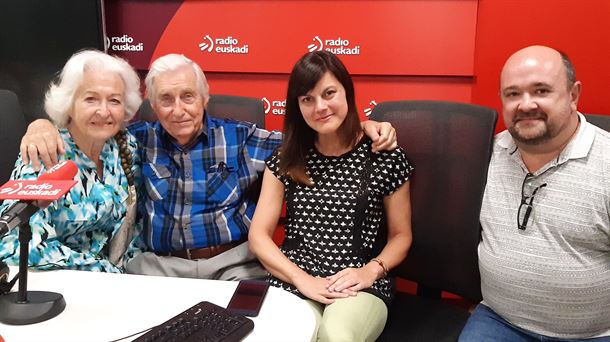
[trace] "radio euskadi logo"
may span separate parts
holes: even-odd
[[[143,43],[135,43],[133,37],[126,34],[122,36],[118,37],[117,36],[111,37],[106,37],[106,43],[109,50],[114,51],[139,51],[137,52],[143,51]]]
[[[331,52],[336,55],[360,55],[360,45],[356,45],[348,40],[341,37],[339,37],[328,39],[323,39],[316,35],[312,40],[313,42],[307,46],[309,52],[325,50]]]
[[[213,38],[207,33],[203,38],[202,42],[198,44],[200,50],[210,53],[215,52],[215,53],[234,54],[247,54],[249,49],[248,44],[244,44],[239,41],[236,37],[230,36],[219,38]]]
[[[369,102],[369,107],[365,108],[364,111],[365,116],[368,117],[370,116],[374,108],[377,104],[377,103],[374,99]]]
[[[264,109],[264,113],[267,114],[272,113],[270,114],[277,115],[285,115],[285,112],[286,100],[270,100],[265,97],[264,96],[261,100],[263,103]]]

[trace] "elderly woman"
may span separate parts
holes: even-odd
[[[135,214],[135,176],[139,174],[139,163],[136,159],[136,140],[122,129],[125,123],[133,117],[141,102],[139,90],[140,81],[136,73],[126,61],[94,50],[86,50],[74,54],[65,65],[57,82],[51,84],[45,99],[45,110],[59,128],[66,152],[61,159],[70,159],[78,165],[77,183],[65,196],[33,215],[30,220],[33,236],[30,243],[29,266],[38,269],[48,269],[63,268],[112,272],[122,272],[122,258],[131,239]],[[0,258],[11,265],[19,262],[18,230],[14,229],[0,241]],[[36,179],[39,175],[30,164],[24,164],[20,156],[17,160],[10,179]],[[5,201],[0,208],[0,213],[10,207],[14,201]]]

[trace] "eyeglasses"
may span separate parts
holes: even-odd
[[[525,230],[530,216],[532,211],[533,205],[534,197],[539,190],[548,184],[544,183],[538,186],[534,187],[532,185],[529,181],[533,176],[533,174],[529,173],[525,177],[522,185],[521,198],[521,202],[518,210],[517,217],[518,228],[521,230]]]

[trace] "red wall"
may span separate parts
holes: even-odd
[[[576,69],[577,77],[583,84],[583,90],[579,105],[579,111],[587,113],[610,114],[610,1],[606,0],[479,0],[475,48],[474,82],[472,88],[472,102],[492,107],[501,112],[501,106],[498,96],[499,73],[506,59],[514,52],[523,47],[536,44],[547,45],[561,50],[569,55]],[[503,121],[499,119],[499,129],[504,127]]]
[[[208,1],[204,0],[161,2],[149,0],[107,0],[105,4],[107,33],[110,52],[124,57],[139,70],[147,69],[151,60],[168,53],[181,53],[199,63],[209,80],[211,94],[230,94],[254,97],[262,100],[266,110],[266,128],[281,129],[283,125],[283,115],[287,81],[290,70],[298,58],[308,51],[327,49],[335,50],[352,74],[356,90],[356,101],[361,118],[365,118],[377,103],[392,100],[421,99],[470,102],[473,76],[474,53],[478,0],[410,0],[406,1],[386,0],[369,1],[353,0],[303,0],[295,1],[251,0]]]
[[[502,112],[498,94],[499,73],[505,60],[516,50],[532,44],[548,45],[563,50],[572,58],[583,87],[579,109],[586,113],[610,114],[610,0],[400,0],[364,1],[356,0],[326,1],[308,0],[276,1],[264,0],[198,1],[106,0],[108,41],[126,38],[133,41],[131,45],[144,47],[142,51],[117,51],[124,43],[112,43],[110,52],[125,56],[137,69],[145,69],[153,57],[170,52],[184,53],[201,64],[210,81],[211,93],[249,96],[263,99],[267,113],[266,122],[269,129],[281,129],[283,121],[281,104],[285,96],[286,82],[290,67],[307,48],[314,36],[349,39],[351,45],[362,45],[359,56],[341,56],[354,75],[358,107],[363,118],[376,103],[390,100],[425,99],[467,102],[489,106]],[[230,36],[249,46],[248,56],[230,55],[201,50],[197,43],[204,42],[207,35],[213,38]],[[499,120],[498,130],[505,125]],[[316,11],[307,11],[312,5]]]

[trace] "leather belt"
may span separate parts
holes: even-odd
[[[201,248],[187,249],[175,251],[165,252],[156,252],[157,255],[164,256],[172,256],[190,260],[201,259],[208,259],[214,257],[227,251],[237,246],[246,241],[246,238],[241,240],[232,242],[220,245]]]

